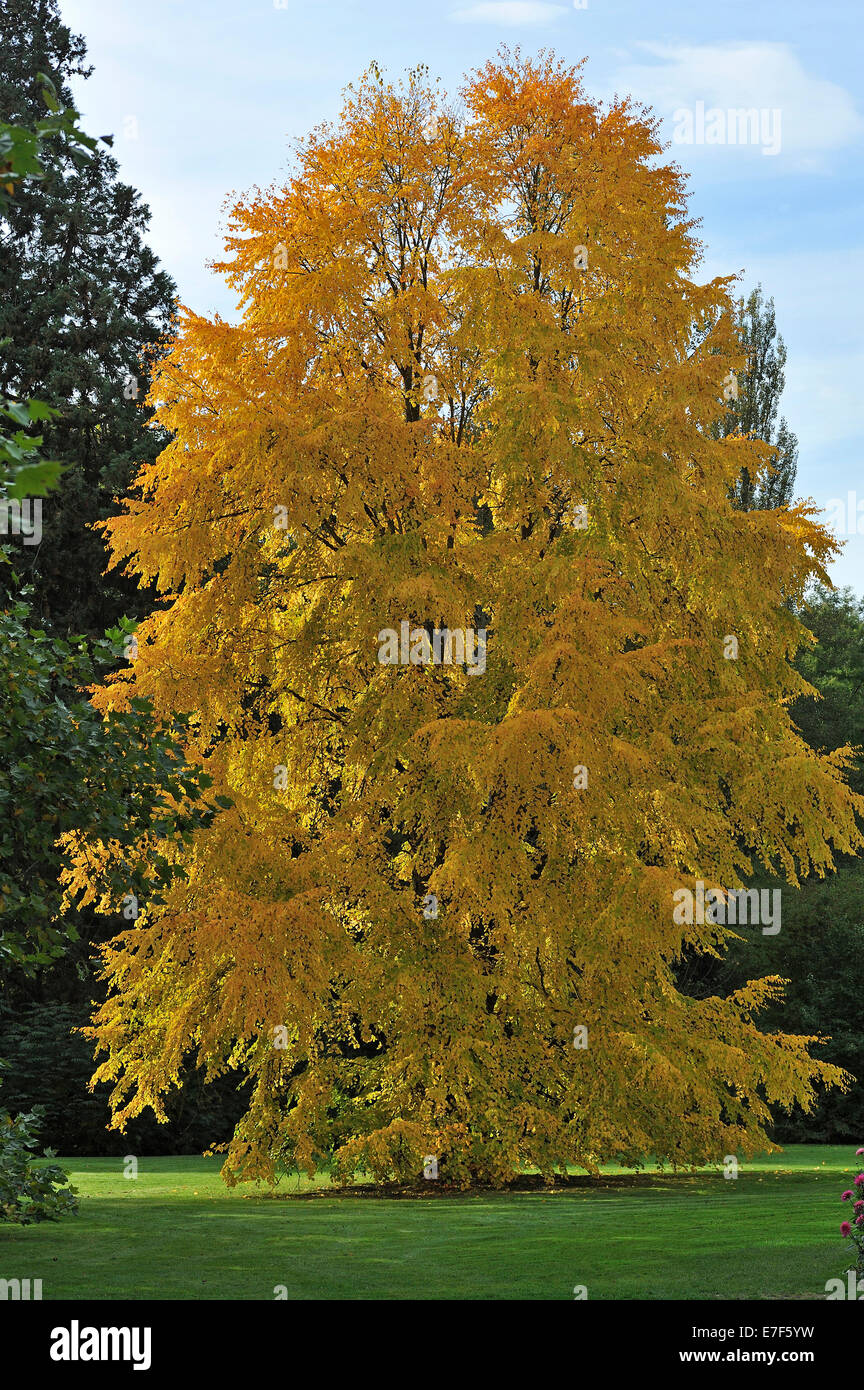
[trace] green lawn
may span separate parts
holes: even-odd
[[[0,1278],[42,1278],[44,1299],[273,1299],[275,1285],[286,1285],[289,1299],[571,1299],[575,1285],[586,1285],[589,1299],[824,1299],[825,1281],[845,1268],[847,1246],[838,1233],[847,1210],[838,1197],[856,1171],[851,1146],[792,1146],[781,1155],[743,1165],[736,1181],[715,1170],[692,1176],[651,1175],[632,1180],[611,1175],[594,1186],[551,1192],[517,1192],[409,1198],[338,1195],[294,1177],[272,1199],[250,1188],[227,1190],[218,1176],[219,1160],[188,1158],[141,1159],[137,1180],[124,1179],[121,1159],[66,1159],[80,1197],[80,1213],[59,1223],[25,1228],[0,1226]]]

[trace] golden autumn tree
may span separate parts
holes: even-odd
[[[193,718],[189,751],[234,805],[196,837],[166,907],[144,913],[104,951],[110,995],[93,1024],[118,1123],[161,1100],[190,1064],[251,1079],[251,1101],[227,1154],[228,1180],[332,1162],[336,1176],[417,1177],[432,1154],[444,1179],[502,1181],[522,1166],[637,1164],[648,1153],[681,1165],[763,1147],[772,1106],[812,1102],[816,1083],[845,1084],[843,1073],[808,1056],[809,1038],[759,1032],[757,1013],[783,982],[756,979],[731,997],[689,998],[675,986],[681,954],[720,954],[731,930],[714,911],[676,912],[680,889],[732,891],[761,863],[795,881],[862,845],[842,755],[817,757],[791,725],[788,702],[808,688],[789,661],[806,637],[793,606],[833,548],[807,507],[740,513],[728,499],[742,466],[771,467],[767,445],[712,434],[744,356],[735,338],[729,278],[697,284],[699,253],[679,168],[663,162],[653,118],[624,100],[600,107],[585,96],[578,68],[504,52],[468,79],[456,108],[418,71],[394,88],[374,68],[348,93],[340,121],[301,142],[291,182],[237,203],[223,269],[243,305],[238,325],[189,314],[151,389],[159,423],[174,436],[109,529],[115,562],[156,583],[165,602],[138,630],[138,658],[99,698],[112,707],[137,694]]]

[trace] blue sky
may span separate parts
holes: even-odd
[[[864,593],[864,437],[860,400],[864,390],[864,219],[862,215],[864,104],[858,89],[864,65],[864,13],[859,0],[727,0],[703,5],[694,0],[586,0],[588,4],[451,0],[70,0],[60,0],[64,20],[86,38],[95,72],[76,92],[88,131],[113,134],[123,177],[139,189],[153,212],[151,242],[190,308],[233,317],[233,297],[205,263],[220,252],[225,200],[233,193],[278,180],[288,167],[291,140],[340,110],[342,89],[374,59],[394,76],[421,61],[454,93],[464,72],[492,56],[502,41],[531,53],[546,45],[570,60],[586,57],[585,86],[596,99],[627,93],[655,108],[669,141],[685,132],[681,111],[706,113],[706,143],[673,143],[669,154],[691,172],[692,210],[702,221],[706,276],[742,271],[745,291],[760,281],[774,301],[789,355],[783,411],[801,443],[797,492],[824,507],[854,491],[862,506],[857,524],[846,519],[846,550],[833,569],[834,580]],[[765,125],[753,143],[717,143],[708,135],[712,112],[745,108],[764,112]]]

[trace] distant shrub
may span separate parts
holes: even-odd
[[[38,1163],[38,1130],[43,1115],[37,1108],[13,1117],[8,1112],[0,1109],[0,1220],[22,1225],[51,1220],[76,1212],[78,1205],[75,1189],[68,1186],[68,1176],[57,1163]],[[45,1149],[44,1158],[54,1159],[53,1150]]]

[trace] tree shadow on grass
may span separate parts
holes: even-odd
[[[313,1201],[335,1197],[346,1198],[420,1201],[520,1193],[552,1195],[575,1191],[608,1191],[632,1189],[681,1190],[686,1186],[713,1180],[723,1181],[723,1174],[688,1173],[670,1174],[567,1175],[548,1181],[537,1175],[523,1175],[503,1185],[480,1184],[464,1187],[441,1180],[419,1180],[411,1183],[388,1182],[382,1183],[361,1182],[350,1184],[321,1186],[303,1191],[270,1191],[253,1194],[270,1200]]]

